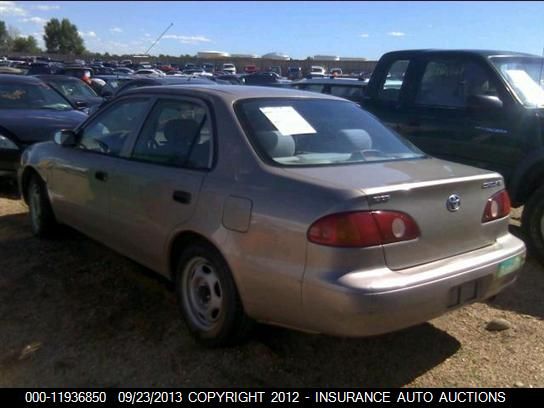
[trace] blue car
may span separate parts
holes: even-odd
[[[38,78],[26,76],[0,75],[0,176],[15,177],[21,154],[26,147],[37,142],[51,140],[56,131],[62,129],[72,129],[82,122],[88,115],[74,108],[72,104],[59,93]]]

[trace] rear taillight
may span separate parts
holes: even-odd
[[[485,208],[482,218],[483,223],[491,221],[505,217],[509,215],[511,208],[510,200],[508,194],[506,190],[501,190],[488,199]]]
[[[316,244],[339,247],[365,247],[416,239],[420,234],[418,226],[412,218],[404,213],[392,211],[361,211],[359,212],[351,212],[339,213],[326,216],[314,222],[308,231],[308,240]]]

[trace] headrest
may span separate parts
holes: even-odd
[[[294,155],[295,151],[295,141],[291,135],[283,135],[278,131],[260,131],[256,133],[256,135],[263,149],[267,152],[269,156],[273,158],[284,157],[289,157]]]
[[[362,129],[344,129],[339,132],[343,135],[348,139],[356,150],[366,150],[372,148],[372,140],[368,132]]]

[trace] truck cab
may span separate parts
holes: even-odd
[[[499,172],[503,175],[514,207],[525,205],[522,223],[531,248],[544,261],[544,92],[541,79],[543,59],[534,55],[514,52],[467,50],[413,50],[386,53],[379,61],[368,84],[362,106],[429,155]]]

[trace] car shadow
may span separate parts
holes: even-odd
[[[452,356],[460,347],[458,340],[429,323],[386,335],[360,339],[348,339],[306,334],[276,327],[257,325],[251,337],[244,344],[229,348],[207,349],[193,339],[182,320],[171,285],[155,274],[71,229],[66,230],[56,240],[39,240],[31,236],[27,214],[1,216],[0,225],[7,229],[0,230],[0,291],[2,298],[0,305],[0,345],[0,386],[34,387],[39,386],[93,386],[106,387],[139,386],[187,387],[272,386],[297,387],[399,387],[407,384]]]
[[[21,198],[20,196],[18,187],[16,181],[9,178],[4,178],[0,177],[0,199],[2,198],[12,200],[18,200]]]
[[[274,378],[272,382],[259,384],[265,386],[288,387],[401,387],[411,382],[455,354],[461,348],[458,340],[429,323],[420,325],[389,334],[365,338],[339,338],[320,335],[311,335],[285,329],[262,325],[256,330],[253,341],[259,344],[259,354],[270,355],[281,361],[285,361],[287,366],[283,369],[290,375],[280,375]],[[240,385],[249,386],[257,385],[251,382],[239,382]]]
[[[531,315],[543,319],[544,317],[544,303],[542,300],[544,293],[544,267],[537,260],[529,254],[527,258],[526,263],[520,272],[515,283],[487,303],[491,306],[495,308],[514,311],[522,314]],[[519,238],[524,239],[521,228],[517,226],[510,225],[510,232]]]

